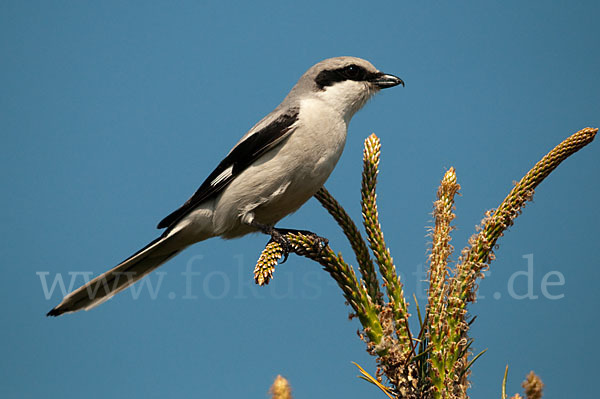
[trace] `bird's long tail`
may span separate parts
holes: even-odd
[[[171,235],[159,237],[137,252],[107,272],[95,278],[86,284],[65,296],[61,303],[47,313],[47,316],[58,316],[64,313],[71,313],[82,309],[87,310],[99,305],[133,284],[174,256],[185,248]]]

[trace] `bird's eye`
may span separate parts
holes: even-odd
[[[346,67],[343,70],[344,75],[349,79],[355,80],[359,80],[362,74],[363,70],[359,66],[355,65],[350,65]]]

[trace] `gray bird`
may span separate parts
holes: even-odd
[[[324,60],[311,67],[299,80],[280,105],[248,131],[212,172],[190,199],[160,222],[157,227],[167,229],[155,240],[113,268],[67,295],[47,316],[55,316],[84,309],[88,310],[102,303],[142,278],[192,244],[217,236],[227,239],[239,237],[257,231],[267,234],[288,249],[283,230],[273,227],[278,221],[297,210],[319,190],[331,174],[341,155],[345,144],[348,124],[353,116],[378,90],[404,84],[400,78],[380,72],[368,61],[353,57],[338,57]]]

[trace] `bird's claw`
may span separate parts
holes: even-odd
[[[282,252],[283,260],[280,264],[285,263],[289,257],[289,253],[295,251],[290,241],[285,235],[289,233],[294,234],[300,234],[311,237],[317,249],[316,256],[320,255],[327,246],[329,241],[325,238],[318,235],[312,232],[304,230],[280,229],[269,226],[261,226],[263,231],[271,236],[269,243],[274,242],[280,245]]]
[[[288,233],[297,234],[301,234],[309,237],[312,239],[315,246],[317,248],[316,255],[319,256],[327,246],[329,242],[329,240],[314,233],[306,230],[299,230],[281,229],[277,230],[277,231],[285,242],[288,247],[284,249],[284,255],[285,257],[283,263],[284,263],[288,256],[290,251],[293,251],[293,247],[289,241],[284,235]],[[277,242],[281,245],[279,241]]]
[[[283,234],[279,231],[275,229],[271,233],[271,238],[269,242],[274,242],[280,245],[282,251],[283,261],[279,263],[282,264],[286,262],[292,249],[292,246],[289,240],[285,236],[285,234]]]

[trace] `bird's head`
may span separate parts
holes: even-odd
[[[380,71],[369,62],[360,58],[346,56],[326,59],[312,66],[300,79],[294,88],[297,94],[316,96],[331,106],[339,110],[348,121],[375,93],[382,89],[405,84],[400,78]]]

